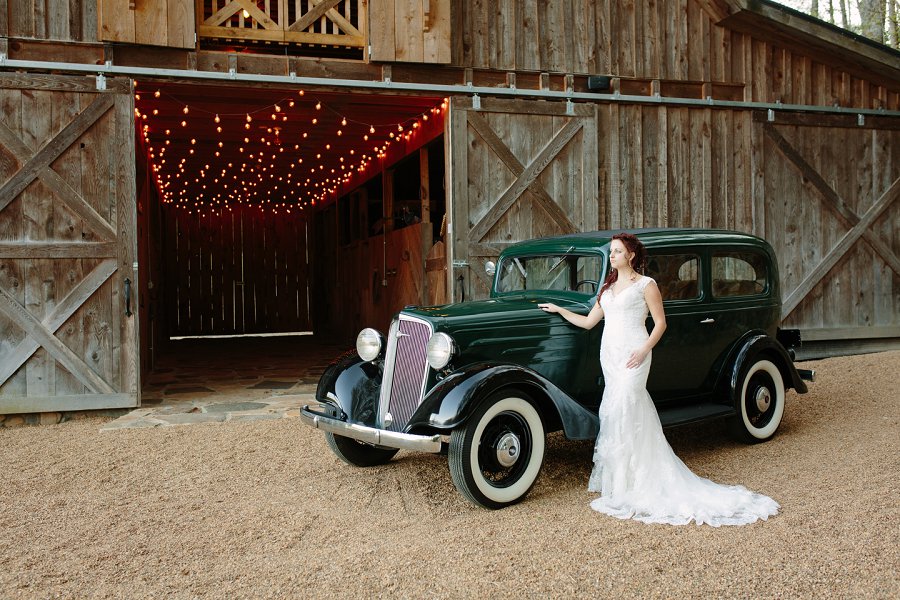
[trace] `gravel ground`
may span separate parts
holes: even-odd
[[[0,598],[242,598],[331,597],[797,597],[900,598],[900,393],[900,351],[804,363],[819,373],[807,396],[790,395],[781,433],[768,443],[750,447],[732,442],[719,422],[667,432],[676,453],[696,472],[720,482],[741,483],[780,501],[782,512],[771,520],[739,528],[676,527],[619,521],[590,511],[587,487],[592,444],[550,435],[545,466],[534,489],[522,503],[498,512],[472,507],[454,490],[444,457],[401,452],[390,465],[371,469],[348,468],[330,453],[321,434],[292,419],[99,432],[103,419],[74,420],[60,425],[0,429],[0,503],[4,533],[0,538]]]

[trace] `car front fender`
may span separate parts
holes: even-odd
[[[378,365],[364,361],[354,352],[340,357],[327,367],[320,380],[316,392],[316,399],[321,403],[335,404],[353,422],[372,426],[376,423],[378,403],[382,378],[382,372]]]
[[[559,388],[536,372],[517,365],[485,363],[477,363],[455,372],[440,381],[427,395],[412,417],[405,430],[410,432],[420,429],[449,431],[465,422],[487,397],[504,388],[516,388],[530,395],[539,405],[545,419],[556,425],[556,418],[569,439],[594,439],[599,431],[599,419],[597,414],[584,408]]]
[[[798,373],[788,352],[776,339],[764,334],[755,334],[742,342],[731,365],[731,371],[728,377],[730,398],[735,398],[738,393],[738,389],[741,384],[741,377],[746,365],[762,354],[768,355],[781,372],[786,387],[793,387],[799,394],[808,392],[807,386]]]

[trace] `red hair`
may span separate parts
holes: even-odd
[[[629,233],[619,233],[612,236],[610,244],[614,240],[619,240],[624,245],[627,252],[633,254],[631,261],[631,267],[637,272],[643,274],[647,261],[647,253],[645,248],[641,241],[634,235]],[[610,271],[598,293],[598,302],[603,293],[617,281],[618,277],[618,271],[610,267]]]

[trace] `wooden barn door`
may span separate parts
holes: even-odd
[[[754,152],[760,168],[755,169],[754,194],[757,215],[755,232],[767,238],[775,247],[781,267],[784,326],[800,328],[806,341],[900,338],[900,151],[900,127],[889,118],[868,117],[862,122],[855,116],[778,115],[776,122],[768,122],[765,112],[754,116]]]
[[[596,107],[592,104],[570,104],[541,101],[482,99],[476,108],[471,98],[456,97],[451,100],[449,122],[448,179],[451,187],[450,208],[450,257],[453,266],[449,289],[450,301],[486,298],[492,283],[484,268],[485,261],[495,260],[506,246],[525,239],[594,230],[598,224],[597,127]]]
[[[106,79],[105,91],[97,91],[95,78],[2,73],[0,77],[0,413],[27,413],[137,406],[138,402],[136,270],[133,102],[130,80]]]

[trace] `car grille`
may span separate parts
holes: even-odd
[[[399,320],[393,323],[390,330],[385,361],[385,369],[380,401],[379,422],[381,426],[393,431],[402,431],[421,401],[428,368],[426,360],[426,345],[432,333],[429,323],[400,314]],[[385,427],[385,418],[389,412],[392,422]]]

